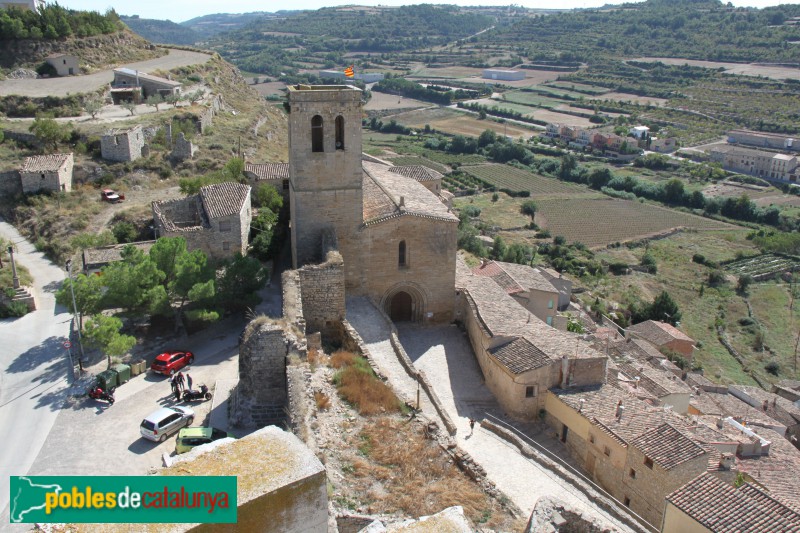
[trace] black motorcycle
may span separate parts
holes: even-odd
[[[188,389],[183,392],[183,396],[182,398],[184,402],[199,400],[209,400],[212,398],[212,394],[209,391],[207,385],[201,384],[199,390]]]
[[[116,387],[112,387],[107,391],[103,389],[98,386],[91,386],[87,391],[88,397],[97,400],[102,400],[107,401],[110,405],[114,405],[115,400],[113,395]]]

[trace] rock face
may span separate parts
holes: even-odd
[[[610,533],[617,530],[605,527],[592,518],[587,518],[577,509],[568,505],[564,501],[551,497],[544,497],[538,501],[533,511],[524,533]]]
[[[261,427],[271,424],[281,424],[285,418],[285,408],[287,404],[286,357],[294,344],[282,327],[268,319],[258,318],[249,324],[240,338],[239,373],[240,380],[232,399],[230,418],[232,425],[242,427]]]

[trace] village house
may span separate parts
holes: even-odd
[[[246,162],[244,172],[253,188],[256,189],[262,186],[270,186],[274,188],[283,196],[285,201],[288,201],[289,191],[289,163],[275,163],[255,164]]]
[[[125,130],[120,130],[112,129],[105,133],[101,138],[101,157],[106,160],[113,161],[133,161],[142,157],[142,152],[145,145],[145,140],[141,125],[137,125],[133,127]]]
[[[651,140],[649,149],[654,152],[663,153],[671,153],[678,149],[677,142],[674,138],[662,137],[652,137]]]
[[[123,101],[130,101],[139,102],[153,95],[167,96],[173,94],[180,94],[182,84],[171,80],[147,74],[128,68],[118,68],[113,70],[114,78],[111,84],[111,93],[114,103],[118,104]]]
[[[800,172],[797,156],[760,150],[732,145],[721,145],[710,148],[709,155],[711,160],[720,164],[726,170],[768,179],[773,179],[788,182],[797,182],[797,177]]]
[[[800,531],[800,513],[773,496],[770,492],[757,484],[746,482],[739,486],[721,480],[709,473],[704,472],[667,496],[663,523],[660,530],[664,532],[699,533],[724,533],[735,531],[753,533],[796,532]]]
[[[55,154],[27,157],[19,171],[23,193],[28,194],[43,191],[71,191],[74,161],[73,154]]]
[[[557,313],[559,292],[538,269],[524,265],[495,261],[482,261],[481,265],[472,269],[473,274],[488,277],[492,279],[521,305],[540,320],[551,326]]]
[[[251,217],[250,186],[231,182],[225,182],[201,187],[199,194],[176,200],[153,202],[152,208],[156,230],[156,238],[181,236],[185,239],[189,250],[199,249],[205,252],[210,258],[222,259],[231,257],[237,253],[246,255],[248,247]]]
[[[800,408],[794,403],[774,393],[765,391],[759,387],[740,385],[730,385],[727,392],[765,414],[786,428],[784,436],[796,446],[800,447]]]
[[[643,339],[651,343],[661,350],[668,350],[680,355],[686,359],[690,366],[692,364],[695,341],[675,327],[668,323],[659,321],[648,320],[629,327],[627,330],[630,334]]]
[[[80,73],[79,61],[76,56],[56,53],[50,55],[45,58],[45,62],[54,68],[58,76],[65,76],[76,75]]]
[[[97,274],[106,266],[112,263],[122,260],[122,252],[126,246],[132,246],[147,254],[156,241],[141,241],[132,243],[120,244],[85,249],[82,254],[82,270],[84,274]]]
[[[636,126],[629,129],[629,134],[636,138],[638,140],[646,139],[649,134],[650,129],[646,126]]]
[[[617,386],[624,388],[633,395],[645,399],[639,396],[640,390],[656,400],[651,403],[655,406],[668,406],[677,413],[685,415],[688,411],[692,389],[676,375],[666,370],[656,368],[650,365],[638,363],[619,363],[618,368],[619,373]]]
[[[782,397],[792,402],[797,402],[800,398],[800,381],[796,380],[785,379],[780,381],[772,386],[772,391]]]

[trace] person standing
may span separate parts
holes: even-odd
[[[191,377],[187,372],[186,377],[187,390],[192,390],[192,379]]]
[[[177,384],[176,380],[176,376],[173,374],[174,375],[170,375],[169,380],[171,388],[173,394],[176,392]]]
[[[469,418],[470,434],[471,435],[473,434],[474,430],[475,421],[473,418]]]
[[[181,390],[185,390],[185,385],[184,376],[182,372],[178,372],[177,375],[176,379],[178,386]]]

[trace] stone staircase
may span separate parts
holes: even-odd
[[[34,297],[29,287],[21,287],[14,290],[14,295],[11,299],[11,302],[20,302],[24,304],[28,307],[29,312],[36,311],[36,306]]]

